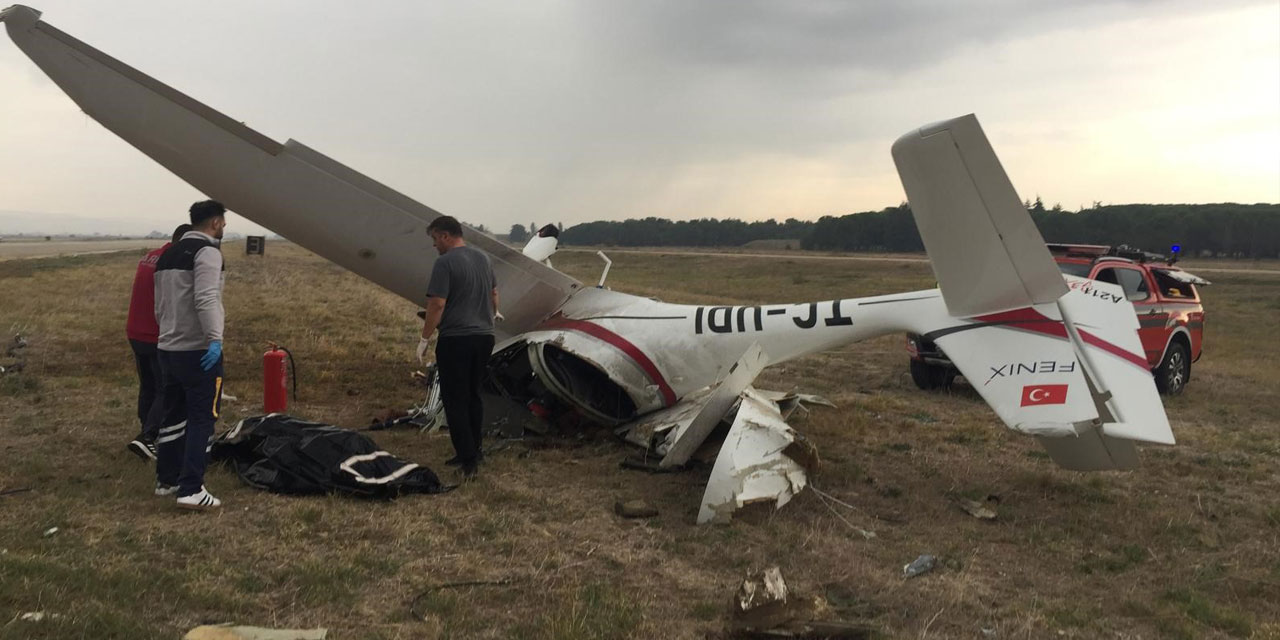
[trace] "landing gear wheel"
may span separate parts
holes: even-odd
[[[948,367],[940,366],[913,359],[909,361],[911,377],[916,386],[923,390],[931,390],[950,387],[957,374]]]
[[[1155,370],[1154,374],[1156,386],[1161,393],[1168,395],[1177,395],[1183,392],[1190,375],[1190,359],[1187,347],[1180,342],[1174,342],[1170,346],[1159,366]]]

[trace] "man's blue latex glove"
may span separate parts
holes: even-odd
[[[214,340],[210,342],[208,349],[201,359],[200,363],[204,371],[209,371],[215,366],[220,359],[222,354],[222,346],[221,341]]]

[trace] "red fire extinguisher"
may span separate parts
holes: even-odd
[[[263,409],[265,413],[282,413],[287,410],[288,402],[288,394],[287,379],[293,378],[294,398],[296,402],[296,372],[294,360],[288,350],[274,343],[268,342],[268,349],[263,356],[263,388],[264,392]],[[288,375],[286,368],[286,360],[293,371],[293,375]]]

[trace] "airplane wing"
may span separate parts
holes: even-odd
[[[293,140],[279,143],[41,21],[39,12],[17,4],[0,13],[11,39],[93,119],[197,189],[241,215],[416,304],[423,304],[427,282],[436,254],[424,229],[440,213]],[[487,253],[492,259],[505,320],[497,326],[499,340],[531,329],[563,303],[581,283],[469,227],[465,234],[468,244]]]

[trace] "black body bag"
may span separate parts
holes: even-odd
[[[426,467],[404,461],[379,448],[371,439],[361,433],[329,425],[305,421],[284,414],[273,414],[243,419],[234,428],[217,436],[212,442],[211,459],[228,463],[246,484],[262,490],[295,495],[338,493],[362,497],[390,499],[406,493],[441,493],[452,488],[441,484],[437,476]]]

